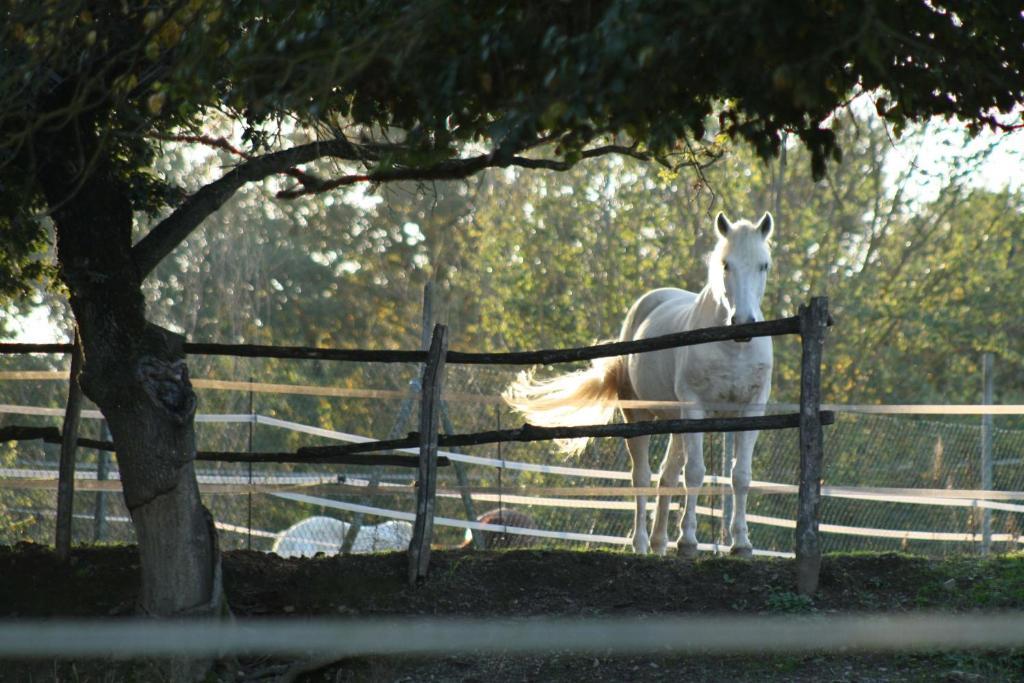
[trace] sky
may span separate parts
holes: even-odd
[[[915,163],[920,170],[917,194],[922,201],[933,200],[940,186],[944,170],[949,168],[954,157],[967,157],[980,152],[990,145],[996,145],[994,150],[970,178],[973,184],[988,190],[998,191],[1008,187],[1012,190],[1020,190],[1024,176],[1024,130],[998,136],[984,133],[973,140],[968,140],[962,131],[946,124],[929,133],[920,146],[897,145],[889,157],[890,170],[895,171]]]
[[[41,307],[36,307],[29,315],[15,320],[12,326],[17,332],[12,340],[16,342],[29,343],[44,343],[56,341],[65,341],[47,318],[48,309]]]

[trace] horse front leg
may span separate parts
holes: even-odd
[[[666,455],[662,465],[658,488],[669,488],[677,486],[685,455],[682,441],[678,435],[672,433],[670,437]],[[652,550],[659,555],[665,555],[668,545],[668,521],[670,514],[671,494],[659,493],[651,541]]]
[[[650,436],[641,436],[626,439],[626,445],[632,461],[632,468],[631,473],[633,486],[639,488],[649,487],[651,483],[651,472],[649,460],[649,448]],[[634,551],[639,554],[647,554],[650,549],[650,542],[647,527],[647,516],[646,511],[647,495],[637,495],[632,540]]]
[[[698,492],[702,485],[706,471],[703,454],[703,433],[685,434],[686,457],[685,474],[685,483],[689,491],[685,499],[685,507],[680,526],[680,534],[677,544],[677,553],[686,558],[695,558],[698,552],[697,525],[696,511],[698,499]]]
[[[752,557],[752,545],[749,538],[746,514],[746,507],[752,474],[752,455],[758,435],[757,431],[736,432],[732,477],[733,499],[733,513],[730,527],[733,543],[730,550],[731,554],[743,557]]]

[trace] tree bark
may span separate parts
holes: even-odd
[[[108,422],[117,453],[125,500],[137,532],[141,563],[141,612],[157,617],[214,614],[223,609],[218,546],[212,518],[201,502],[193,465],[195,457],[194,413],[196,405],[183,350],[184,339],[147,321],[140,273],[131,256],[132,210],[128,192],[111,159],[104,156],[113,146],[99,144],[97,123],[79,118],[37,134],[34,143],[39,162],[36,170],[56,227],[58,260],[61,277],[68,288],[84,355],[80,384],[85,395],[95,402]]]

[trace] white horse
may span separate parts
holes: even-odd
[[[540,381],[524,371],[506,391],[503,397],[535,426],[602,424],[610,421],[618,400],[681,402],[683,407],[622,407],[625,422],[680,418],[697,419],[712,415],[762,416],[770,394],[773,357],[771,336],[738,341],[725,341],[595,360],[589,369]],[[708,282],[699,293],[672,288],[653,289],[631,305],[618,340],[639,340],[688,330],[762,321],[761,305],[771,259],[769,239],[773,231],[773,218],[766,212],[756,225],[744,220],[732,223],[720,212],[715,221],[719,239],[708,261]],[[733,555],[752,555],[746,518],[746,503],[751,477],[751,461],[758,431],[737,432],[734,441],[732,484],[734,500],[731,526]],[[672,434],[661,469],[659,487],[676,487],[684,464],[686,488],[699,489],[705,476],[702,433]],[[632,544],[637,553],[666,554],[670,495],[659,495],[652,533],[647,531],[646,496],[637,495]],[[634,487],[650,487],[649,435],[625,439],[632,462],[632,480]],[[687,495],[676,551],[689,558],[697,554],[696,494]],[[559,442],[564,451],[577,454],[585,447],[587,438]]]

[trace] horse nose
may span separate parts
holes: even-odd
[[[731,325],[736,325],[737,323],[737,319],[735,315],[734,314],[731,318]]]

